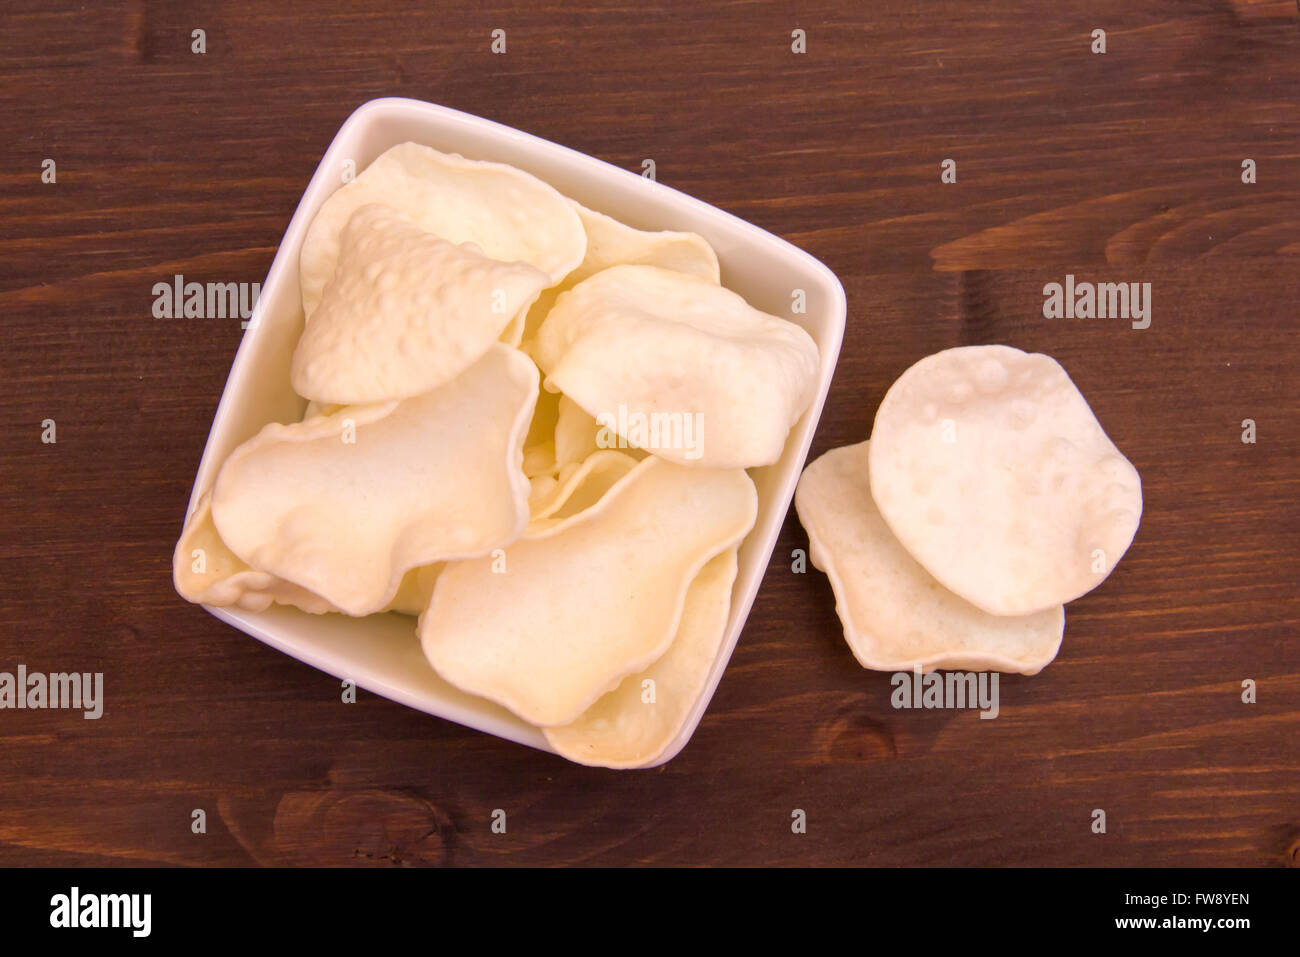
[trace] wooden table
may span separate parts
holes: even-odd
[[[0,710],[0,864],[794,864],[1295,865],[1300,842],[1300,561],[1297,303],[1300,299],[1300,25],[1292,2],[849,3],[844,0],[673,5],[477,3],[462,11],[344,2],[79,5],[10,0],[0,30],[0,312],[0,671],[104,671],[106,710],[98,722],[68,712]],[[842,639],[825,577],[791,572],[791,553],[807,541],[792,513],[730,667],[692,744],[668,766],[638,774],[586,769],[368,696],[341,705],[338,682],[227,627],[173,593],[169,565],[204,440],[241,332],[238,321],[152,318],[153,284],[179,273],[198,281],[261,281],[303,188],[339,124],[361,102],[384,94],[427,99],[515,126],[632,170],[654,157],[659,179],[799,244],[837,271],[850,299],[844,350],[813,452],[865,438],[887,385],[923,354],[960,344],[1000,342],[1057,356],[1143,478],[1147,511],[1132,550],[1102,588],[1069,606],[1061,656],[1039,676],[1003,678],[1001,716],[891,709],[889,676],[859,669]],[[1151,282],[1153,322],[1043,319],[1043,285],[1081,280]],[[507,53],[489,51],[494,28],[507,30]],[[792,810],[807,812],[807,834],[791,833]],[[508,811],[507,834],[489,828],[496,808]],[[207,834],[191,833],[193,810],[206,811]],[[807,53],[792,53],[792,30],[806,30]],[[956,160],[956,183],[940,182],[943,160]],[[57,443],[41,442],[44,419],[56,420]],[[1243,680],[1257,682],[1257,703],[1242,703]],[[56,183],[42,183],[42,160],[56,161]],[[1243,419],[1256,421],[1257,442],[1242,443]],[[192,30],[205,30],[206,53],[192,53]],[[1107,833],[1092,833],[1096,808],[1107,811]],[[1106,53],[1092,53],[1094,29],[1105,29]],[[1243,159],[1255,160],[1257,182],[1243,183]]]

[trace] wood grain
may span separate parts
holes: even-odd
[[[64,712],[0,711],[0,865],[843,864],[1294,865],[1300,843],[1300,559],[1297,304],[1300,294],[1300,24],[1278,4],[1086,2],[890,3],[478,3],[463,9],[341,2],[57,4],[15,0],[0,15],[0,313],[0,669],[104,671],[108,705],[99,722]],[[1001,342],[1057,355],[1143,476],[1147,510],[1133,549],[1102,588],[1069,606],[1062,655],[1036,678],[1004,677],[1001,717],[891,709],[889,676],[861,671],[843,642],[825,577],[790,572],[790,554],[807,540],[791,515],[732,663],[692,744],[655,772],[614,774],[575,766],[367,696],[343,706],[336,682],[232,630],[174,595],[169,565],[199,455],[241,332],[237,321],[152,319],[152,284],[179,272],[199,281],[261,281],[305,184],[339,124],[361,101],[388,94],[426,99],[492,118],[634,170],[652,156],[661,180],[785,237],[827,262],[843,279],[850,305],[844,350],[813,453],[867,437],[877,403],[895,377],[923,354],[962,343]],[[1065,276],[1153,284],[1153,325],[1041,318],[1042,286]],[[508,54],[489,53],[489,32],[508,30]],[[1108,833],[1090,833],[1092,809],[1107,810]],[[1258,704],[1240,702],[1244,678],[1258,681]],[[57,445],[39,441],[44,418],[57,420]],[[1257,420],[1257,444],[1240,442],[1242,419]],[[808,53],[791,53],[792,29],[807,30]],[[42,159],[57,160],[57,184],[41,183]],[[939,182],[943,159],[957,160],[957,183]],[[190,53],[192,29],[206,30],[207,53]],[[190,833],[194,808],[207,811],[207,834]],[[1090,53],[1093,29],[1106,29],[1107,53]],[[807,811],[807,834],[790,832],[794,808]],[[507,834],[489,830],[495,808],[508,812]],[[1256,160],[1258,183],[1242,184],[1244,158]]]

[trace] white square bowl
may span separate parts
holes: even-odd
[[[679,737],[652,766],[668,761],[684,747],[700,721],[735,646],[761,582],[789,505],[831,382],[845,325],[846,303],[841,283],[825,265],[782,239],[678,191],[551,142],[460,111],[409,99],[383,98],[364,103],[343,124],[315,172],[284,235],[235,358],[197,472],[189,509],[211,485],[228,454],[269,422],[299,422],[307,403],[290,388],[290,359],[303,325],[298,269],[300,247],[309,224],[328,195],[342,184],[345,170],[360,171],[390,146],[410,140],[475,159],[498,161],[524,169],[587,206],[643,229],[692,230],[704,236],[718,252],[724,284],[761,310],[795,321],[810,333],[821,352],[816,399],[792,430],[779,463],[749,472],[757,485],[759,505],[756,526],[742,544],[728,631],[703,693]],[[263,612],[205,606],[216,617],[307,664],[410,707],[538,749],[550,750],[542,733],[499,706],[456,689],[438,677],[425,660],[412,618],[393,613],[357,619],[335,614],[316,616],[275,604]],[[795,289],[806,294],[806,313],[791,315]]]

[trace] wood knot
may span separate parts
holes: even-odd
[[[373,789],[346,790],[334,789],[323,791],[288,792],[279,801],[274,816],[273,841],[278,857],[290,865],[317,866],[340,865],[405,866],[449,863],[456,830],[448,814],[420,798],[400,791]]]
[[[883,723],[867,714],[862,696],[855,695],[836,704],[829,713],[818,717],[806,756],[797,763],[815,765],[858,763],[891,759],[899,756],[892,731]]]

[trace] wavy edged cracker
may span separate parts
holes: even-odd
[[[539,291],[527,299],[512,317],[498,339],[503,343],[518,348],[522,348],[526,319],[532,307],[538,300],[542,293],[540,289]]]
[[[268,573],[254,570],[236,556],[220,538],[212,521],[210,508],[211,490],[203,494],[185,528],[174,552],[174,583],[178,593],[188,601],[215,606],[235,606],[251,611],[263,611],[273,603],[291,606],[311,614],[322,614],[340,611],[318,595]],[[413,616],[418,615],[426,605],[441,563],[410,570],[403,579],[394,598],[382,611],[392,611]]]
[[[382,611],[389,611],[411,616],[418,616],[427,605],[435,582],[445,565],[441,562],[411,569],[404,576],[393,598]]]
[[[531,723],[542,727],[569,724],[625,677],[645,669],[666,651],[676,631],[689,584],[711,558],[736,546],[754,524],[758,500],[753,483],[743,471],[687,469],[653,457],[644,460],[591,507],[535,535],[528,534],[506,549],[504,571],[487,558],[449,565],[439,578],[418,629],[428,661],[443,678],[463,690],[498,702]]]
[[[221,539],[211,518],[211,490],[201,496],[185,527],[174,551],[173,562],[174,584],[177,591],[187,601],[215,606],[235,606],[251,611],[263,611],[273,603],[290,605],[312,614],[322,614],[337,610],[326,600],[306,589],[265,572],[255,570],[237,557]]]
[[[322,403],[315,400],[309,400],[302,416],[302,422],[320,415],[327,415],[332,414],[342,407],[341,405],[329,403]]]
[[[574,402],[559,393],[542,389],[537,404],[524,447],[524,472],[531,478],[546,476],[554,477],[564,467],[580,463],[598,448],[597,437],[601,430],[593,418]]]
[[[615,768],[641,767],[661,756],[681,731],[705,687],[724,639],[731,606],[731,591],[737,572],[737,552],[732,548],[709,561],[691,583],[676,633],[668,650],[645,671],[625,678],[614,690],[601,697],[575,721],[565,726],[542,729],[549,743],[560,755],[582,764]],[[653,700],[648,700],[647,682],[652,682]]]
[[[597,450],[581,462],[568,465],[561,469],[559,475],[543,493],[534,481],[535,498],[530,503],[531,518],[529,533],[539,532],[543,522],[553,525],[597,504],[603,496],[637,466],[638,459],[617,450]]]
[[[525,474],[531,478],[552,474],[556,471],[555,434],[561,394],[541,388],[525,441],[523,467]]]
[[[752,308],[738,295],[705,280],[649,266],[630,265],[606,269],[563,294],[540,327],[534,353],[550,387],[556,388],[630,443],[680,464],[714,468],[745,468],[773,464],[780,456],[790,429],[812,400],[817,378],[818,350],[810,336],[795,324]]]
[[[587,237],[587,249],[583,260],[569,278],[575,283],[613,265],[630,264],[650,265],[699,277],[715,284],[720,283],[720,271],[717,255],[707,240],[695,232],[667,230],[655,231],[640,230],[570,199],[570,203],[579,215]]]
[[[1003,346],[970,346],[939,352],[913,365],[891,387],[877,411],[869,454],[871,488],[880,512],[903,546],[944,586],[992,615],[1022,615],[1071,601],[1100,584],[1126,551],[1138,527],[1142,508],[1140,476],[1103,431],[1084,398],[1055,359]]]
[[[666,231],[646,231],[634,228],[606,215],[587,208],[570,199],[570,203],[581,219],[587,238],[586,253],[581,263],[558,285],[545,290],[527,313],[524,338],[531,341],[545,316],[553,306],[559,294],[598,272],[616,265],[629,264],[649,265],[692,275],[716,284],[720,283],[720,269],[715,251],[703,237],[693,232]]]
[[[250,565],[314,591],[348,614],[360,616],[381,610],[392,600],[406,571],[417,566],[485,554],[514,540],[527,524],[528,483],[520,468],[523,438],[538,390],[537,369],[521,352],[497,344],[477,363],[451,383],[420,397],[377,406],[347,407],[333,414],[290,425],[271,424],[231,454],[218,475],[211,504],[215,525],[233,552]]]
[[[428,392],[453,379],[480,358],[494,344],[512,318],[534,298],[547,281],[546,273],[524,263],[506,263],[489,259],[470,246],[458,246],[422,230],[390,207],[372,204],[358,208],[343,229],[338,269],[326,288],[311,322],[306,325],[292,357],[291,380],[296,392],[320,403],[359,404],[407,398]]]
[[[596,420],[577,404],[566,396],[561,396],[558,407],[554,438],[556,468],[583,461],[598,449],[597,436],[601,430]]]
[[[568,201],[553,188],[522,170],[502,164],[469,160],[457,154],[447,154],[410,141],[388,149],[355,178],[325,200],[305,235],[300,260],[300,275],[304,312],[309,323],[338,264],[341,233],[354,212],[362,206],[376,202],[400,210],[418,227],[454,244],[473,242],[485,256],[504,262],[525,262],[547,274],[550,284],[558,283],[583,260],[587,240],[580,220]]]
[[[795,495],[796,510],[810,540],[810,558],[830,579],[847,644],[864,668],[885,671],[951,669],[1005,671],[1034,675],[1055,658],[1063,637],[1064,609],[1060,605],[1025,616],[1003,617],[988,614],[944,588],[907,553],[881,517],[872,497],[868,473],[868,442],[830,450],[805,468]]]

